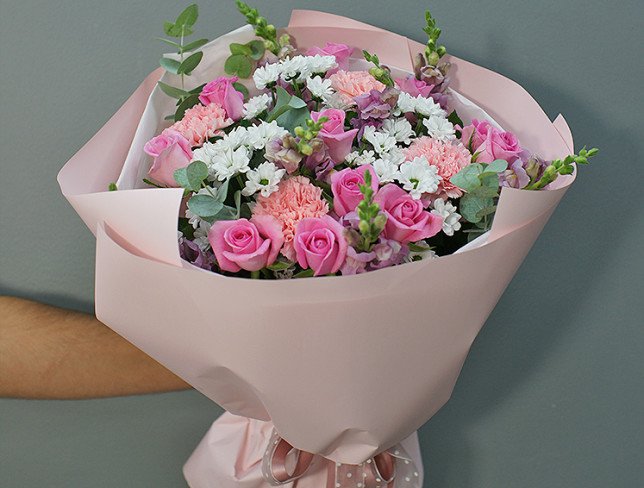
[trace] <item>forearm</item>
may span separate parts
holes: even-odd
[[[0,297],[0,396],[39,398],[85,398],[169,391],[190,388],[187,384],[158,363],[112,331],[90,315],[58,308],[10,297]]]

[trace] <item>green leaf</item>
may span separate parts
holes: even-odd
[[[273,271],[282,271],[290,268],[293,264],[289,262],[281,261],[277,261],[272,264],[266,267],[270,270]]]
[[[241,199],[242,193],[241,195],[241,190],[239,190],[235,192],[234,196],[234,200],[236,211],[236,218],[239,219],[241,214]]]
[[[198,65],[201,61],[203,57],[203,51],[199,51],[194,53],[184,60],[180,65],[178,69],[178,74],[191,74],[192,72]]]
[[[194,161],[187,166],[187,178],[191,188],[195,191],[197,191],[201,188],[201,184],[208,176],[208,167],[204,162],[200,161]]]
[[[187,26],[189,27],[194,26],[198,18],[198,8],[197,4],[193,4],[188,6],[184,11],[180,13],[176,20],[175,25],[180,27],[181,26]]]
[[[455,175],[450,178],[450,182],[460,188],[469,192],[481,185],[479,178],[481,171],[480,165],[475,164],[471,164],[466,166]]]
[[[174,37],[180,37],[180,31],[178,36],[177,33],[176,28],[174,23],[166,21],[165,23],[164,21],[164,30],[165,34]]]
[[[180,99],[188,96],[189,94],[187,91],[171,86],[159,81],[158,83],[159,87],[164,93],[173,98]]]
[[[309,268],[310,269],[306,269],[294,275],[293,278],[300,278],[313,277],[314,273],[314,271],[313,270]]]
[[[217,190],[215,199],[216,198],[219,202],[224,203],[228,195],[229,181],[227,178]]]
[[[508,166],[508,162],[504,160],[500,159],[497,159],[492,162],[485,168],[484,172],[500,173],[506,170]]]
[[[463,122],[456,112],[457,111],[452,111],[449,115],[447,120],[455,126],[458,125],[458,126],[463,127]]]
[[[155,38],[177,49],[180,49],[181,47],[182,46],[178,43],[174,41],[167,39],[159,37]]]
[[[278,86],[276,89],[277,99],[275,107],[267,117],[267,121],[276,120],[280,126],[292,132],[297,126],[304,126],[306,122],[310,117],[310,113],[304,102],[297,97],[293,97],[283,88]]]
[[[235,82],[232,84],[235,90],[243,94],[243,95],[246,100],[249,96],[249,92],[245,85],[242,85],[244,84],[237,82]]]
[[[237,43],[231,43],[229,46],[230,52],[234,55],[240,55],[249,56],[253,53],[252,52],[251,48],[247,45],[245,45]]]
[[[462,216],[468,221],[472,223],[476,223],[481,221],[482,217],[477,214],[485,208],[493,206],[494,202],[491,198],[480,198],[474,195],[467,193],[460,199],[459,210]]]
[[[498,184],[497,187],[480,186],[469,191],[468,194],[479,198],[488,199],[498,197]]]
[[[482,186],[485,186],[496,190],[499,186],[499,177],[497,173],[486,172],[478,176],[479,180]]]
[[[494,214],[496,210],[496,206],[492,205],[492,206],[485,207],[477,212],[477,216],[481,219],[488,215]]]
[[[179,68],[181,64],[179,61],[172,59],[164,57],[163,56],[160,60],[160,65],[167,71],[174,74],[178,74],[179,72]]]
[[[203,89],[205,86],[205,84],[202,84],[197,87],[189,91],[190,94],[200,94]]]
[[[108,185],[108,191],[117,191],[118,189],[117,184],[113,182]]]
[[[294,109],[300,109],[307,106],[306,102],[296,96],[292,96],[288,103],[289,106]]]
[[[185,111],[199,103],[199,94],[193,94],[186,98],[180,103],[174,116],[174,121],[178,121],[182,119],[185,113]]]
[[[183,52],[187,52],[195,50],[201,47],[209,42],[208,39],[203,38],[205,39],[200,39],[192,42],[184,46],[183,46],[182,50]]]
[[[250,56],[253,60],[257,61],[261,59],[264,55],[266,49],[263,41],[257,40],[253,40],[246,44],[250,49]]]
[[[235,54],[237,55],[232,55],[226,59],[224,67],[225,72],[231,75],[235,75],[241,78],[249,78],[251,75],[253,67],[253,62],[249,57],[239,54]]]
[[[213,221],[218,220],[235,220],[238,218],[237,213],[237,209],[229,206],[223,206],[223,208],[214,216]]]
[[[207,219],[210,218],[214,218],[224,207],[224,205],[213,197],[208,195],[193,195],[188,202],[188,207],[192,212],[200,217]]]

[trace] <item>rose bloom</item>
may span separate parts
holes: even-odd
[[[233,122],[230,118],[226,117],[226,111],[218,104],[212,103],[205,106],[198,104],[186,111],[183,118],[169,128],[182,134],[190,143],[193,147],[198,146],[202,146],[209,138],[221,135],[223,134],[222,129],[231,125]]]
[[[298,223],[295,235],[294,246],[298,262],[303,269],[311,268],[316,276],[336,273],[342,265],[346,257],[348,245],[344,236],[344,227],[330,216],[326,215],[318,218],[305,218]]]
[[[315,46],[308,49],[305,54],[308,56],[320,55],[325,56],[334,56],[338,65],[342,66],[346,65],[346,62],[353,52],[354,48],[344,44],[327,42],[323,48]]]
[[[403,78],[396,79],[395,82],[399,89],[403,92],[407,93],[412,96],[417,97],[420,95],[425,98],[429,97],[434,85],[428,84],[424,81],[416,79],[415,75],[408,75],[407,77]]]
[[[312,120],[317,121],[321,117],[326,117],[329,119],[323,125],[322,129],[319,131],[318,136],[324,142],[327,147],[329,156],[336,163],[342,162],[351,151],[353,141],[359,129],[353,129],[345,132],[344,125],[346,114],[343,110],[335,109],[327,109],[320,112],[312,112],[311,115]]]
[[[284,241],[280,224],[276,219],[270,216],[257,216],[250,220],[244,219],[221,221],[215,221],[208,233],[208,239],[214,252],[219,267],[224,271],[237,272],[243,269],[247,271],[257,271],[275,262]]]
[[[227,116],[234,121],[240,120],[243,116],[243,110],[244,98],[243,94],[234,88],[233,83],[238,82],[238,77],[220,77],[204,85],[198,99],[205,105],[216,103],[223,107]]]
[[[171,187],[179,187],[174,178],[174,172],[189,165],[192,159],[192,151],[190,142],[178,131],[170,129],[166,129],[163,133],[155,137],[146,143],[144,147],[144,152],[153,157],[154,161],[148,173],[152,179],[161,184]]]
[[[354,71],[350,72],[341,70],[329,77],[331,81],[332,87],[338,94],[342,96],[343,101],[347,103],[351,102],[356,97],[368,93],[372,90],[383,91],[386,87],[385,85],[374,78],[371,74],[366,71]]]
[[[295,261],[296,257],[293,245],[293,240],[298,222],[305,218],[316,217],[321,217],[329,212],[328,203],[322,198],[322,190],[310,183],[308,178],[300,176],[283,179],[278,186],[278,190],[267,197],[259,195],[252,210],[253,216],[269,215],[274,217],[281,223],[284,242],[282,254],[292,261]]]
[[[406,160],[410,161],[417,157],[422,157],[426,158],[429,164],[438,167],[438,174],[442,179],[438,186],[437,192],[433,196],[436,198],[456,198],[461,196],[463,192],[448,180],[471,162],[471,155],[467,149],[460,143],[454,144],[448,141],[444,142],[425,136],[414,140],[409,147],[403,150]]]
[[[515,161],[523,150],[521,147],[517,138],[514,134],[500,130],[492,125],[487,121],[479,121],[474,119],[470,125],[463,128],[461,136],[461,140],[466,146],[471,148],[472,153],[479,153],[477,157],[476,161],[482,163],[489,163],[497,159],[501,159],[511,163]]]
[[[367,170],[371,173],[371,186],[375,194],[378,190],[379,184],[379,180],[375,171],[371,165],[363,165],[356,169],[346,168],[331,175],[331,186],[334,198],[333,203],[334,210],[338,216],[342,217],[348,213],[354,211],[363,198],[359,187],[364,184],[364,175]]]
[[[421,201],[413,199],[406,191],[394,184],[388,184],[381,188],[374,198],[375,202],[379,204],[381,211],[388,217],[383,233],[384,237],[404,244],[414,242],[434,236],[442,230],[443,218],[425,210]]]

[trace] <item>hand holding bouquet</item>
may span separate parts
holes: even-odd
[[[572,135],[561,115],[552,123],[526,91],[504,77],[449,55],[438,43],[440,31],[427,13],[424,44],[345,18],[319,12],[294,11],[286,31],[276,29],[253,8],[237,3],[250,25],[213,40],[188,41],[197,20],[197,6],[191,6],[164,29],[177,53],[162,57],[162,70],[152,73],[100,132],[60,171],[59,182],[67,198],[97,237],[96,316],[228,411],[213,426],[183,469],[191,487],[258,488],[281,484],[302,488],[422,487],[422,463],[415,431],[448,400],[471,344],[574,177],[577,164],[586,164],[596,149],[573,152]]]

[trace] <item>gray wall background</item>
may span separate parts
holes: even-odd
[[[644,349],[642,283],[644,264],[642,101],[644,8],[641,0],[547,0],[407,1],[363,0],[343,1],[301,0],[297,2],[254,0],[276,25],[285,25],[292,7],[318,9],[346,15],[422,40],[422,11],[430,6],[444,31],[443,41],[452,53],[510,76],[530,91],[553,119],[560,112],[566,116],[578,145],[599,145],[602,155],[581,173],[475,342],[451,401],[420,431],[429,488],[490,487],[599,487],[629,488],[642,485],[644,440],[644,389],[642,379]],[[86,311],[92,311],[94,240],[59,192],[55,179],[58,170],[103,124],[155,66],[164,46],[153,38],[161,33],[162,21],[175,17],[184,4],[175,0],[0,0],[0,145],[0,291]],[[0,487],[185,487],[179,468],[221,410],[194,391],[162,395],[74,402],[0,400]],[[242,24],[231,0],[203,1],[198,33],[213,38]]]

